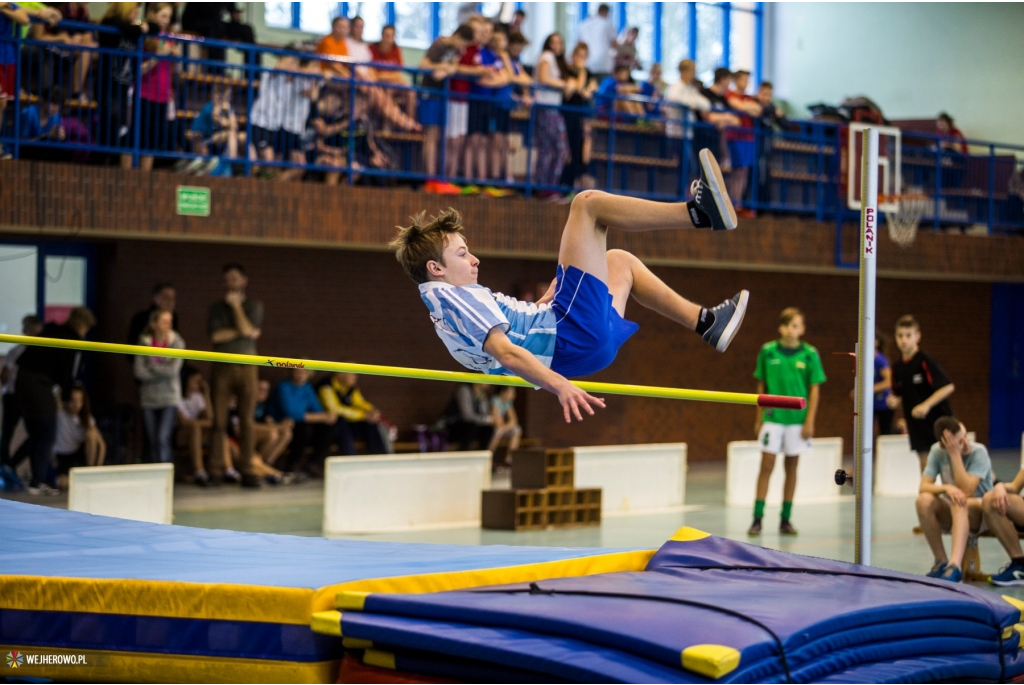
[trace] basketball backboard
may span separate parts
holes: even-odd
[[[879,210],[883,212],[897,212],[899,202],[892,196],[898,196],[902,191],[901,156],[901,130],[894,127],[854,122],[849,124],[848,140],[847,189],[848,207],[853,210],[861,210],[861,169],[863,157],[863,130],[874,127],[879,133],[878,182]]]

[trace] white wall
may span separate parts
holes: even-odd
[[[849,96],[865,95],[877,102],[887,118],[928,118],[944,110],[952,114],[967,137],[1024,145],[1024,3],[766,3],[766,77],[774,81],[777,96],[789,104],[795,116],[806,115],[806,105],[822,102],[834,104]]]

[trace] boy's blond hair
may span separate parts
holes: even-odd
[[[389,245],[395,252],[396,258],[407,275],[418,284],[428,282],[429,278],[426,266],[429,261],[435,261],[444,266],[443,252],[452,234],[461,234],[463,230],[460,213],[453,208],[449,208],[428,219],[425,211],[411,217],[411,225],[407,227],[399,227],[399,233]]]

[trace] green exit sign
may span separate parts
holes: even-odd
[[[199,216],[206,217],[210,216],[211,198],[211,193],[208,187],[177,186],[177,214],[187,216]]]

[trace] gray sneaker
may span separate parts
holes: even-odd
[[[929,572],[924,575],[930,578],[938,578],[942,576],[947,567],[947,562],[941,561],[936,560]]]
[[[703,334],[702,338],[719,352],[725,352],[738,331],[745,315],[749,298],[749,291],[743,290],[730,299],[709,310],[715,316],[715,320],[711,327]]]
[[[712,230],[731,230],[736,228],[738,224],[735,210],[729,197],[719,164],[709,149],[703,149],[699,152],[700,168],[700,178],[693,181],[690,188],[694,203],[698,209],[710,219]]]

